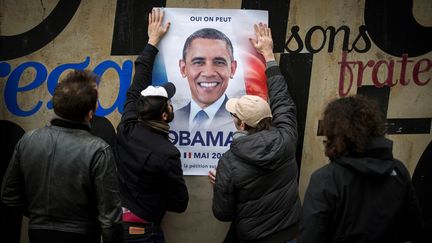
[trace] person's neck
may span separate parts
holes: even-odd
[[[168,135],[170,126],[165,121],[157,120],[142,120],[143,124],[148,127],[161,132]]]
[[[63,118],[59,116],[55,115],[51,121],[51,124],[55,126],[63,127],[68,128],[85,130],[90,131],[90,123],[86,121],[80,122],[78,122]]]

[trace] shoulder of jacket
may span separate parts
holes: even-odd
[[[29,131],[25,132],[21,139],[21,140],[26,139],[33,136],[33,135],[38,133],[42,131],[43,130],[47,129],[47,127],[43,127],[41,128],[33,129]],[[43,131],[42,133],[44,133]]]
[[[91,146],[91,147],[96,149],[97,150],[104,150],[111,147],[110,146],[110,145],[103,139],[102,138],[92,134],[89,131],[76,129],[77,130],[71,133],[63,131],[60,132],[64,135],[64,139],[72,139],[75,135],[78,140],[78,141],[82,143],[83,146]]]
[[[401,173],[404,178],[404,179],[411,180],[411,176],[407,168],[406,169],[406,165],[402,162],[400,160],[394,159],[396,169]],[[394,175],[394,172],[391,172],[391,175]]]
[[[99,146],[103,149],[107,149],[109,146],[110,148],[110,146],[106,141],[99,137],[95,136],[91,134],[90,135],[92,136],[91,139],[93,142],[94,143],[98,146]]]
[[[43,126],[45,127],[41,127],[30,130],[24,133],[20,140],[22,142],[20,143],[33,139],[33,138],[38,140],[42,137],[46,136],[50,133],[51,127],[52,126]],[[36,138],[33,137],[37,136],[36,137]]]
[[[320,178],[320,180],[328,179],[332,175],[336,173],[340,170],[342,166],[335,164],[337,163],[332,162],[328,162],[328,163],[319,168],[312,173],[312,176],[316,178]]]
[[[25,146],[25,144],[29,142],[34,135],[39,133],[43,134],[47,132],[39,132],[42,131],[40,130],[45,128],[44,126],[43,128],[39,128],[35,129],[25,132],[18,142],[17,141],[16,147],[18,150],[21,146]]]

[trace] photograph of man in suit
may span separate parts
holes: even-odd
[[[214,130],[235,131],[235,127],[229,112],[224,108],[228,98],[225,92],[228,86],[229,79],[232,79],[237,68],[237,62],[234,58],[233,51],[233,46],[230,39],[226,35],[220,31],[212,28],[204,28],[196,31],[186,39],[183,50],[182,58],[179,62],[179,66],[182,77],[187,79],[188,81],[192,99],[187,105],[175,111],[175,115],[176,119],[170,124],[173,129],[178,130],[185,130],[195,132],[209,129]]]

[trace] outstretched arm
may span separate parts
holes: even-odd
[[[296,111],[296,107],[289,93],[286,80],[280,71],[273,52],[273,42],[271,34],[271,29],[265,24],[260,23],[254,25],[255,39],[250,39],[251,43],[256,49],[258,53],[262,54],[266,62],[267,67],[266,71],[268,90],[273,118],[272,120],[274,124],[284,136],[287,144],[294,144],[288,148],[295,150],[295,145],[297,141],[297,130]]]
[[[139,96],[141,91],[151,84],[152,71],[155,58],[158,51],[156,47],[159,42],[169,29],[170,23],[163,25],[164,12],[159,9],[154,8],[148,17],[148,32],[149,40],[147,45],[144,50],[140,55],[135,62],[135,73],[132,84],[128,92],[127,100],[135,101]]]
[[[273,123],[281,120],[277,114],[283,113],[288,110],[288,114],[286,114],[284,119],[290,124],[283,127],[293,127],[294,129],[289,130],[296,130],[295,113],[295,107],[289,94],[286,87],[285,81],[280,73],[276,63],[275,58],[273,51],[273,42],[271,33],[271,29],[265,24],[259,23],[258,25],[254,23],[255,39],[250,38],[249,40],[251,44],[255,47],[256,51],[261,54],[264,58],[267,64],[267,68],[266,74],[269,79],[269,91],[270,97],[278,96],[276,99],[270,99],[272,110],[273,117],[277,116],[277,119],[273,119]],[[208,173],[208,177],[209,181],[212,185],[215,185],[216,177],[216,169],[211,169]],[[281,93],[288,96],[284,103],[287,107],[283,108],[279,108],[279,100],[283,100],[287,96],[280,96],[276,93]],[[275,79],[277,80],[282,79],[282,81],[278,81],[276,82],[282,82],[281,86],[278,83],[276,88],[273,84]],[[294,140],[296,137],[296,132],[290,132],[293,134]],[[272,78],[276,71],[277,77],[278,78]],[[275,100],[278,102],[271,102]],[[267,72],[271,69],[273,69],[269,72]],[[286,117],[290,117],[287,119]]]
[[[169,22],[164,25],[163,22],[164,14],[161,9],[154,8],[148,17],[148,34],[149,38],[148,43],[140,55],[135,62],[135,73],[133,78],[133,82],[129,88],[126,94],[126,99],[124,113],[121,121],[132,119],[136,119],[137,115],[135,107],[135,102],[140,96],[140,92],[150,85],[152,80],[152,71],[155,58],[158,52],[157,45],[162,38],[167,32],[169,28],[170,24]]]

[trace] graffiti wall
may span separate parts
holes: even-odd
[[[235,9],[248,9],[267,10],[278,59],[283,75],[292,77],[289,87],[298,107],[299,138],[297,157],[300,170],[299,181],[302,198],[312,172],[329,162],[324,155],[323,138],[319,132],[321,115],[326,104],[333,99],[357,93],[368,95],[378,100],[388,122],[388,138],[394,140],[394,156],[403,161],[412,175],[423,203],[430,202],[430,189],[423,185],[430,181],[432,145],[431,123],[432,111],[432,0],[361,0],[355,1],[333,0],[274,0],[270,1],[240,0],[224,1],[154,0],[143,1],[133,0],[82,1],[78,0],[0,0],[0,120],[14,123],[26,131],[43,126],[49,122],[53,114],[51,99],[55,86],[69,69],[90,69],[102,77],[98,85],[100,93],[97,115],[108,119],[115,128],[118,124],[127,89],[130,85],[134,69],[132,62],[145,45],[147,40],[146,16],[151,7]],[[190,196],[190,203],[185,214],[167,214],[164,225],[167,242],[221,242],[229,224],[218,222],[213,216],[211,210],[212,189],[205,176],[186,176]],[[26,242],[25,236],[21,241]]]

